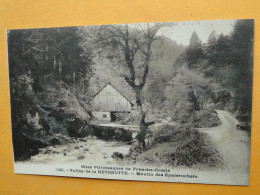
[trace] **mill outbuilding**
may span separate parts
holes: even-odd
[[[130,100],[121,93],[110,83],[109,83],[103,87],[100,91],[96,93],[91,101],[92,109],[92,113],[94,117],[100,120],[107,121],[114,121],[116,120],[116,116],[120,113],[131,113],[133,105]]]

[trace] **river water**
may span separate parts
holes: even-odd
[[[79,139],[65,138],[68,139],[68,143],[63,145],[50,146],[42,149],[39,154],[32,157],[29,161],[23,162],[15,162],[15,172],[19,173],[47,175],[74,176],[81,177],[90,177],[90,175],[82,175],[72,172],[57,172],[56,168],[60,168],[68,169],[73,168],[77,169],[81,167],[81,165],[88,165],[128,167],[147,168],[165,168],[170,169],[170,173],[175,174],[183,174],[196,175],[199,177],[195,179],[186,178],[145,177],[133,175],[125,177],[116,175],[101,175],[98,177],[95,175],[91,175],[91,177],[100,178],[139,180],[181,182],[198,183],[236,185],[248,185],[249,180],[250,136],[246,134],[246,132],[236,130],[236,119],[229,114],[223,111],[218,111],[218,115],[222,123],[219,127],[199,129],[208,134],[216,145],[222,155],[224,162],[224,166],[221,168],[213,169],[192,168],[182,166],[176,167],[164,164],[142,161],[133,162],[127,159],[112,158],[112,154],[115,152],[119,152],[125,155],[127,155],[131,146],[123,142],[99,140],[94,137]]]
[[[59,145],[51,146],[41,149],[39,154],[31,157],[30,162],[37,163],[57,163],[76,162],[80,161],[87,164],[96,164],[96,163],[109,165],[122,164],[127,163],[123,160],[117,159],[111,157],[114,152],[119,152],[123,154],[123,155],[127,155],[131,146],[125,143],[116,141],[106,141],[98,139],[93,137],[91,138],[85,138],[78,140],[72,140],[72,142],[64,145]]]

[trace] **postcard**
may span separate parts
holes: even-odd
[[[14,172],[20,174],[31,174],[106,179],[196,183],[234,185],[249,185],[251,123],[253,66],[254,20],[250,19],[222,20],[121,24],[28,29],[15,29],[7,31],[12,131],[14,162]]]

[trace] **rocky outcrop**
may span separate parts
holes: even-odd
[[[132,132],[119,127],[113,127],[105,126],[93,125],[92,127],[93,131],[93,134],[97,137],[103,140],[111,140],[122,141],[127,142],[132,141]]]
[[[93,135],[93,131],[88,119],[83,117],[79,114],[76,112],[71,112],[71,111],[68,104],[66,102],[62,101],[60,101],[55,109],[54,108],[52,112],[50,112],[48,116],[50,117],[54,117],[57,122],[61,124],[62,124],[63,128],[67,130],[68,136],[73,137],[80,138],[85,137],[91,135]]]
[[[48,145],[39,139],[36,139],[28,137],[22,134],[22,135],[14,137],[13,143],[14,149],[14,159],[20,161],[30,159],[30,157],[39,153],[39,149],[47,146]]]

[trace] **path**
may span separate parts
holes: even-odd
[[[236,129],[236,126],[238,123],[237,119],[230,113],[225,111],[217,110],[218,116],[222,123],[220,126],[212,128],[201,128],[200,130],[208,134],[212,139],[216,145],[219,151],[222,155],[224,162],[224,166],[225,171],[234,173],[234,172],[238,175],[248,175],[249,171],[250,146],[250,134],[246,131]]]

